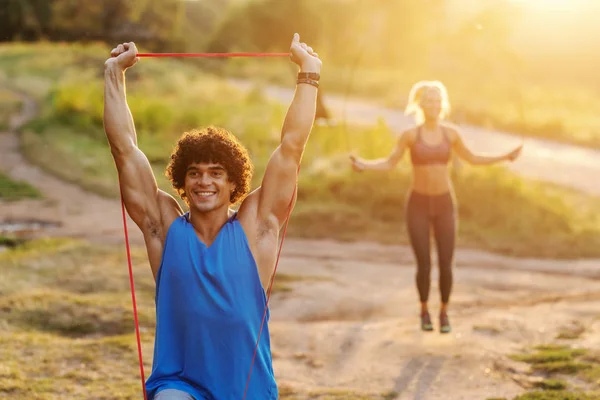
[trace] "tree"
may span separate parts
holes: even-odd
[[[60,41],[77,41],[86,40],[105,41],[111,44],[123,41],[137,41],[142,46],[153,50],[170,49],[181,49],[184,15],[184,2],[180,0],[98,0],[87,2],[72,0],[4,0],[5,4],[0,10],[0,28],[1,40],[38,40],[42,38]]]

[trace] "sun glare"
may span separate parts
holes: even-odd
[[[576,10],[592,8],[596,8],[598,2],[594,0],[507,0],[510,2],[519,6],[533,11],[540,12],[548,11],[549,12],[559,12]]]
[[[514,34],[520,37],[520,42],[527,42],[533,46],[530,51],[546,51],[552,49],[566,54],[575,51],[584,50],[596,42],[593,38],[598,37],[600,30],[596,21],[600,8],[600,1],[596,0],[505,0],[521,10],[519,21],[513,25]]]

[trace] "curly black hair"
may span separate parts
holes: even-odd
[[[230,197],[230,204],[235,204],[246,196],[250,190],[250,184],[254,168],[247,150],[232,133],[223,128],[211,126],[199,130],[195,129],[184,133],[178,141],[171,155],[165,174],[169,179],[173,187],[182,199],[187,202],[184,190],[186,171],[191,163],[217,163],[223,166],[227,172],[229,179],[236,186]]]

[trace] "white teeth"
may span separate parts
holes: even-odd
[[[195,192],[196,195],[203,197],[207,197],[212,195],[216,193],[214,192]]]

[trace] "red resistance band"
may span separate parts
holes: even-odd
[[[288,57],[291,53],[138,53],[136,57]]]
[[[125,207],[122,195],[121,194],[122,212],[124,233],[127,256],[131,291],[133,308],[137,344],[140,370],[144,399],[145,400],[147,399],[144,372],[140,334],[136,301],[132,264],[129,240]]]
[[[144,400],[147,399],[140,334],[132,266],[125,207],[122,196],[121,196],[123,223],[125,242],[127,254],[128,265],[133,309],[137,343],[141,380],[143,391]],[[243,399],[245,400],[256,355],[266,316],[272,288],[287,230],[288,224],[292,210],[293,200],[296,194],[297,187],[296,185],[290,204],[285,222],[274,270],[269,285],[267,292],[267,300],[263,314],[256,344],[245,387]],[[290,53],[138,53],[137,57],[284,57],[288,57]]]

